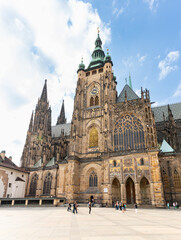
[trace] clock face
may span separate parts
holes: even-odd
[[[98,93],[98,89],[94,87],[91,91],[91,95],[96,95]]]

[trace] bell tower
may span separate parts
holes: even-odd
[[[107,138],[111,135],[109,134],[110,128],[110,114],[109,110],[111,105],[116,103],[117,92],[116,89],[116,79],[113,73],[112,68],[113,64],[110,56],[108,50],[106,56],[102,48],[102,43],[98,30],[98,34],[95,43],[95,48],[92,54],[92,59],[87,68],[86,69],[82,59],[77,72],[78,76],[77,84],[74,102],[74,109],[72,118],[71,129],[71,135],[70,156],[75,156],[75,155],[79,158],[92,158],[100,156],[102,152],[107,152],[111,146],[109,146],[110,142]]]

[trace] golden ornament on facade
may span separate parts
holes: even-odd
[[[89,147],[98,147],[98,130],[96,128],[92,128],[90,131],[89,138]]]

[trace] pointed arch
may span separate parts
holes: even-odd
[[[94,98],[92,96],[90,99],[90,106],[94,106]]]
[[[144,204],[148,205],[151,204],[151,195],[150,188],[150,184],[148,180],[145,176],[143,176],[140,182],[140,187],[141,199],[141,203]]]
[[[131,177],[128,177],[126,181],[126,194],[127,204],[134,204],[136,202],[135,191],[135,186],[134,182]]]
[[[180,189],[181,187],[181,183],[179,174],[176,168],[174,171],[173,179],[174,181],[174,185],[176,189]]]
[[[44,180],[43,189],[43,195],[45,195],[49,196],[51,191],[52,176],[51,173],[48,173],[45,178]]]
[[[145,142],[144,129],[141,121],[139,118],[132,114],[127,114],[120,117],[119,117],[115,123],[114,134],[114,151],[120,151],[133,150],[144,149],[145,147]]]
[[[92,171],[89,176],[89,187],[97,187],[98,185],[98,179],[97,174],[93,171]]]
[[[118,201],[121,201],[121,189],[120,180],[119,182],[118,178],[115,177],[112,182],[111,186],[112,190],[112,202],[116,203],[114,202]]]
[[[162,172],[163,184],[165,189],[169,189],[170,186],[169,183],[168,175],[165,169],[163,167]]]
[[[37,186],[38,175],[35,173],[32,178],[31,181],[30,185],[29,194],[31,196],[36,196],[36,192]]]
[[[97,95],[95,98],[95,104],[96,106],[99,105],[99,97]]]

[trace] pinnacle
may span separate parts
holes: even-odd
[[[47,102],[47,80],[45,80],[44,86],[42,92],[40,100],[44,102]]]

